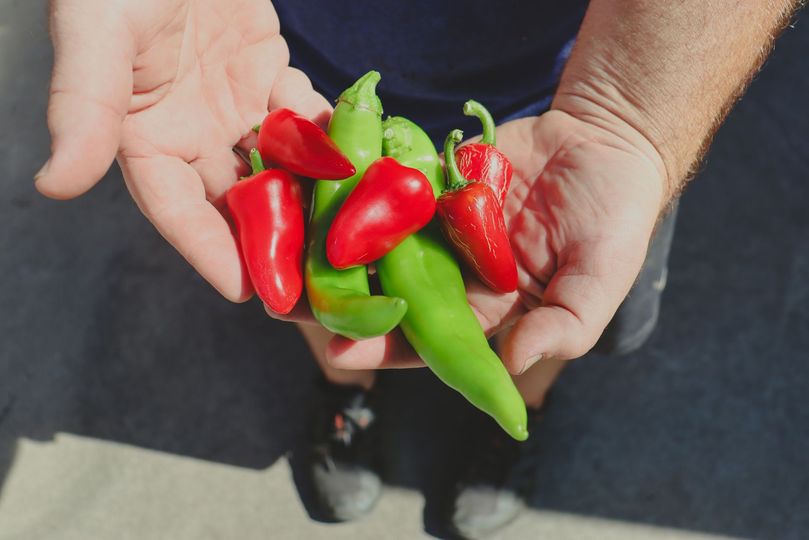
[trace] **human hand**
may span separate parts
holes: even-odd
[[[232,301],[245,301],[253,291],[227,218],[223,195],[236,180],[250,171],[233,147],[247,148],[252,140],[251,127],[261,121],[269,109],[287,106],[324,124],[330,113],[329,103],[313,90],[305,74],[288,66],[289,53],[272,6],[267,0],[123,0],[115,3],[102,0],[52,0],[50,19],[55,58],[47,118],[52,138],[52,156],[35,178],[38,191],[55,199],[69,199],[84,193],[104,175],[116,156],[127,185],[139,208],[163,235],[215,288]]]
[[[664,165],[653,147],[628,126],[617,122],[596,122],[555,110],[538,117],[510,122],[497,129],[498,147],[511,159],[515,173],[504,211],[519,269],[519,291],[507,295],[495,293],[474,279],[467,279],[468,298],[488,335],[511,327],[500,352],[507,369],[517,375],[541,358],[570,359],[583,355],[594,345],[626,295],[639,272],[658,216],[670,197]],[[423,366],[399,332],[381,338],[356,343],[338,336],[331,341],[326,354],[334,367],[353,369]]]

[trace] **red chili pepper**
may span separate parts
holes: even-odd
[[[513,169],[509,159],[495,147],[496,141],[495,124],[491,115],[483,105],[473,100],[469,100],[464,105],[463,111],[466,116],[476,116],[480,119],[483,129],[481,142],[468,144],[458,148],[455,154],[459,170],[463,176],[489,185],[496,195],[501,206],[503,205],[511,183]]]
[[[292,310],[300,297],[302,290],[302,256],[304,241],[304,223],[301,188],[294,176],[281,168],[265,170],[258,151],[254,148],[250,153],[253,175],[236,183],[227,192],[227,203],[235,222],[245,263],[256,293],[269,308],[278,313],[285,314]]]
[[[266,116],[258,131],[258,149],[263,159],[288,170],[294,174],[318,179],[335,180],[347,178],[355,174],[356,170],[350,161],[340,150],[323,129],[310,120],[286,108],[281,108],[273,111]]]
[[[435,214],[436,202],[432,187],[425,175],[419,170],[401,165],[394,158],[382,157],[371,164],[359,182],[338,211],[328,233],[326,248],[328,261],[336,268],[340,269],[369,264],[390,252],[407,237],[427,225]]]
[[[460,174],[454,155],[454,145],[462,140],[464,134],[459,130],[453,130],[448,136],[445,143],[445,157],[449,187],[438,199],[437,208],[443,232],[465,261],[483,282],[495,291],[504,293],[516,290],[518,277],[516,263],[509,241],[502,210],[493,191],[488,185],[481,182],[469,181]]]

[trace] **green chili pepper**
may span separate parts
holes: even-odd
[[[474,405],[493,417],[507,433],[517,440],[525,440],[527,436],[525,405],[509,374],[496,354],[490,347],[480,324],[469,305],[460,269],[435,222],[408,238],[376,263],[378,275],[384,293],[404,298],[409,307],[400,325],[408,341],[433,372],[446,384],[459,392]],[[395,158],[403,165],[420,169],[430,181],[437,197],[444,188],[443,171],[436,151],[428,136],[416,125],[400,116],[385,120],[383,146],[384,154]]]
[[[310,240],[305,267],[305,282],[308,298],[314,315],[322,325],[331,331],[353,339],[363,339],[386,334],[398,324],[407,309],[407,302],[401,298],[370,295],[366,266],[339,271],[332,267],[327,260],[325,242],[329,228],[338,210],[370,164],[381,156],[382,138],[381,116],[383,107],[374,90],[381,77],[377,71],[370,71],[340,95],[329,125],[329,135],[356,168],[356,175],[341,181],[316,181],[310,226]]]

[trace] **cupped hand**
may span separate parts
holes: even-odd
[[[127,185],[139,208],[173,246],[224,296],[235,301],[247,300],[252,291],[223,204],[226,189],[250,170],[232,148],[249,144],[250,127],[260,122],[269,108],[290,107],[323,123],[331,112],[328,102],[314,91],[306,75],[288,66],[288,48],[279,31],[279,21],[268,0],[52,0],[50,19],[55,56],[48,115],[52,141],[51,157],[36,177],[36,187],[45,195],[59,199],[73,198],[90,189],[106,172],[116,156]]]
[[[598,123],[555,110],[538,117],[510,122],[497,129],[498,147],[511,159],[515,172],[504,210],[520,272],[519,291],[505,295],[492,292],[475,279],[467,279],[468,299],[489,336],[510,327],[500,352],[505,365],[513,374],[520,374],[541,358],[568,359],[579,357],[592,348],[628,292],[640,271],[655,224],[668,198],[665,168],[657,152],[636,132],[626,125]],[[336,367],[351,369],[422,366],[399,332],[384,337],[357,343],[337,336],[328,348],[329,362]]]

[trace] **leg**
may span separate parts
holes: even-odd
[[[637,280],[594,348],[596,352],[615,355],[627,354],[640,348],[650,336],[657,323],[662,293],[665,287],[668,269],[668,259],[673,237],[678,206],[675,202],[671,210],[661,221],[650,244],[646,259]],[[529,408],[537,409],[542,406],[546,394],[566,364],[565,361],[539,361],[524,374],[515,378],[515,383]]]
[[[466,465],[457,481],[453,512],[451,519],[452,527],[463,536],[474,537],[490,534],[513,519],[523,506],[522,495],[532,489],[530,481],[536,457],[531,443],[517,443],[511,439],[489,419],[480,415],[480,425],[475,428],[476,437]],[[676,203],[669,214],[662,220],[650,245],[644,265],[633,288],[618,310],[596,346],[596,351],[612,354],[624,354],[638,349],[649,337],[656,325],[662,292],[665,286],[668,256],[672,240],[677,208]],[[513,380],[527,404],[529,415],[529,433],[534,433],[536,426],[541,419],[540,410],[545,401],[547,393],[567,363],[559,360],[542,360]]]
[[[328,364],[325,359],[326,343],[334,335],[317,325],[298,325],[304,336],[323,374],[318,387],[320,391],[315,403],[306,458],[308,475],[317,497],[320,515],[328,520],[349,521],[365,515],[373,508],[381,493],[381,484],[376,465],[376,416],[372,389],[375,379],[375,372],[370,370],[358,371],[336,369]]]
[[[514,377],[514,381],[524,400],[529,409],[539,410],[544,403],[547,393],[566,365],[567,361],[555,359],[550,359],[546,361],[540,361],[519,376]]]

